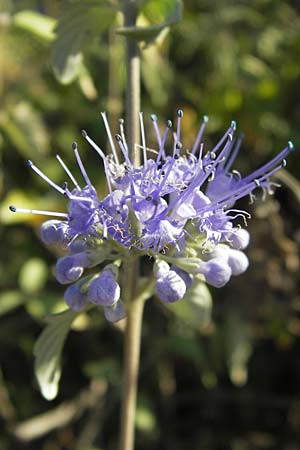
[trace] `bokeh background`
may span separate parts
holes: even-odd
[[[300,443],[300,293],[299,289],[300,185],[299,129],[300,117],[300,2],[296,0],[185,0],[183,19],[153,45],[143,49],[142,84],[142,105],[145,116],[155,112],[162,122],[175,116],[177,107],[184,108],[183,133],[184,147],[191,147],[202,114],[210,116],[205,141],[211,145],[234,118],[246,136],[236,168],[245,174],[280,151],[289,139],[295,140],[296,150],[276,179],[283,187],[263,202],[260,194],[252,206],[246,198],[238,206],[248,209],[253,217],[248,224],[252,243],[247,252],[251,262],[249,270],[220,290],[206,291],[192,310],[179,303],[166,310],[155,298],[147,302],[144,320],[137,418],[137,450],[259,450],[298,450]],[[48,403],[39,392],[33,370],[33,346],[44,325],[43,319],[47,314],[63,310],[62,289],[54,280],[53,269],[58,252],[43,247],[37,233],[43,217],[13,214],[8,211],[8,204],[63,211],[66,204],[24,165],[30,158],[59,184],[65,177],[54,156],[59,153],[76,173],[71,148],[72,141],[77,140],[90,176],[99,192],[103,192],[103,172],[97,158],[79,135],[84,127],[103,148],[107,139],[98,113],[106,109],[113,127],[124,114],[125,77],[124,40],[111,30],[120,20],[119,15],[93,13],[72,16],[69,3],[52,0],[0,0],[0,7],[0,221],[0,450],[114,450],[117,442],[123,326],[113,326],[103,320],[101,314],[85,315],[75,322],[65,344],[62,362],[63,371],[58,398]],[[63,12],[59,33],[66,53],[71,48],[72,57],[65,68],[66,56],[60,52],[52,29]],[[80,31],[74,32],[74,20],[79,23]]]

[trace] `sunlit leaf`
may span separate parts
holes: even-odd
[[[17,150],[27,159],[35,159],[36,161],[37,156],[46,154],[49,150],[49,137],[45,126],[39,114],[29,102],[21,101],[19,103],[8,108],[0,117],[0,127],[8,138],[14,145]]]
[[[244,71],[256,78],[264,77],[268,76],[272,76],[272,71],[264,61],[252,55],[245,55],[241,60],[241,66]]]
[[[31,258],[26,261],[21,270],[19,276],[19,282],[20,286],[25,292],[29,293],[33,293],[39,291],[44,285],[47,279],[48,269],[47,265],[43,259],[39,258]]]
[[[18,27],[31,33],[31,34],[40,38],[46,42],[50,42],[55,38],[54,29],[56,20],[48,16],[39,13],[35,11],[28,10],[24,10],[17,13],[13,16],[13,24]]]
[[[23,303],[24,299],[24,297],[20,291],[13,290],[9,290],[4,292],[0,295],[0,316],[5,314],[9,312],[17,307]]]
[[[78,82],[82,92],[85,96],[87,98],[90,100],[94,100],[98,97],[98,93],[93,79],[90,73],[87,68],[83,63],[79,72],[78,78]]]
[[[58,390],[58,386],[61,375],[61,365],[60,363],[63,346],[71,325],[77,314],[76,312],[69,310],[49,317],[47,319],[48,324],[41,334],[36,342],[34,350],[35,360],[35,372],[42,395],[48,400],[52,400],[57,396]]]
[[[80,73],[82,60],[82,53],[89,42],[109,28],[115,20],[117,8],[107,1],[103,1],[87,0],[84,2],[78,0],[64,3],[61,16],[55,31],[57,36],[53,44],[51,60],[55,75],[61,83],[67,84],[73,81]]]
[[[65,310],[66,306],[63,300],[63,296],[59,295],[51,294],[46,291],[35,295],[31,294],[31,295],[26,302],[25,307],[27,311],[30,315],[38,320],[42,321],[48,315],[60,313]]]
[[[168,87],[172,78],[172,74],[171,70],[169,66],[166,62],[164,58],[160,53],[157,46],[149,46],[144,50],[143,55],[142,74],[144,83],[150,96],[151,101],[154,106],[158,106],[160,107],[167,103],[168,99]]]
[[[226,318],[224,329],[225,348],[226,360],[228,367],[231,380],[235,385],[243,385],[246,383],[248,374],[247,365],[248,360],[252,352],[252,345],[249,326],[245,320],[236,311],[230,311]]]
[[[142,42],[148,43],[156,39],[159,34],[168,27],[181,20],[183,4],[181,0],[148,0],[141,10],[141,19],[143,24],[145,18],[148,22],[148,26],[135,26],[118,28],[116,32],[131,39],[133,39]]]
[[[13,204],[14,205],[21,205],[26,208],[36,208],[37,204],[34,198],[30,197],[25,191],[17,190],[11,190],[3,201],[0,206],[0,219],[3,224],[25,223],[27,222],[32,223],[38,219],[38,217],[31,214],[17,214],[13,213],[9,210],[9,206]]]
[[[140,430],[146,433],[152,433],[154,432],[157,425],[155,415],[149,401],[145,401],[145,399],[140,399],[137,405],[136,415],[135,420],[136,427]]]

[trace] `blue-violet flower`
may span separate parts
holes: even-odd
[[[181,139],[182,110],[178,110],[176,128],[174,132],[171,150],[167,150],[167,138],[173,125],[170,120],[161,133],[155,114],[151,118],[157,142],[156,148],[147,148],[142,112],[140,116],[143,163],[138,167],[133,166],[125,137],[123,120],[119,120],[120,132],[113,139],[105,112],[102,116],[110,144],[111,154],[107,155],[89,136],[86,131],[82,131],[82,136],[99,155],[106,178],[108,194],[103,198],[99,198],[81,160],[76,143],[71,146],[84,181],[83,185],[79,183],[58,154],[57,159],[73,186],[70,190],[66,182],[60,187],[29,160],[27,165],[48,184],[67,199],[67,213],[23,209],[10,206],[13,212],[29,212],[53,217],[41,225],[40,236],[46,245],[59,244],[66,250],[66,255],[58,260],[56,267],[56,278],[62,284],[70,284],[65,293],[65,300],[69,307],[77,311],[92,303],[103,307],[105,316],[108,320],[115,321],[125,317],[125,310],[120,298],[121,294],[118,273],[126,259],[133,256],[148,255],[154,259],[154,272],[158,296],[164,302],[174,302],[186,295],[194,280],[202,280],[215,287],[224,286],[232,276],[242,274],[248,267],[248,259],[242,251],[247,247],[250,238],[248,232],[237,224],[236,220],[241,217],[244,221],[251,216],[246,212],[235,208],[236,201],[248,195],[253,201],[257,188],[272,195],[275,183],[270,180],[271,176],[286,164],[286,158],[293,149],[291,142],[271,160],[250,174],[243,176],[232,167],[242,142],[242,135],[236,137],[236,122],[232,122],[217,144],[211,149],[207,149],[203,142],[203,135],[208,118],[204,116],[192,149],[184,151]],[[82,276],[87,268],[89,272],[82,282]]]

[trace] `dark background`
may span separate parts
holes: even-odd
[[[210,116],[205,139],[209,145],[219,138],[233,118],[246,136],[236,166],[244,175],[283,149],[289,139],[294,139],[296,150],[289,159],[287,169],[280,171],[277,181],[283,186],[263,202],[260,194],[252,206],[246,198],[238,206],[250,211],[253,217],[247,226],[252,238],[247,254],[250,260],[249,270],[220,290],[211,289],[212,309],[209,294],[205,293],[196,314],[177,305],[166,310],[155,298],[147,301],[144,320],[137,418],[136,450],[243,450],[260,449],[297,450],[300,445],[300,297],[299,289],[300,191],[299,123],[300,119],[300,30],[299,1],[256,0],[250,1],[209,0],[185,1],[184,19],[157,45],[146,48],[143,54],[142,105],[145,117],[154,111],[162,122],[174,118],[178,107],[184,108],[183,146],[190,149],[203,113]],[[32,159],[58,183],[65,180],[54,156],[58,151],[73,169],[71,142],[77,140],[88,172],[99,192],[103,192],[103,173],[97,158],[80,137],[80,129],[85,128],[103,148],[106,141],[99,113],[106,109],[113,127],[123,114],[125,73],[123,39],[107,32],[92,40],[84,50],[84,66],[72,84],[63,84],[55,78],[50,64],[51,38],[37,32],[37,25],[25,26],[16,14],[29,9],[57,19],[63,2],[53,1],[0,1],[0,168],[1,221],[0,240],[0,450],[108,450],[116,448],[118,425],[122,346],[122,329],[105,322],[100,314],[83,315],[70,332],[63,353],[63,371],[58,398],[49,404],[39,393],[33,370],[33,345],[42,328],[44,315],[62,310],[62,287],[55,282],[52,269],[57,256],[39,242],[38,231],[42,218],[37,216],[10,214],[8,204],[64,211],[64,202],[24,165],[27,158]]]

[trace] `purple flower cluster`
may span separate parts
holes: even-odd
[[[42,224],[40,235],[44,244],[58,244],[67,249],[67,255],[59,259],[56,266],[56,278],[61,284],[70,284],[65,293],[65,300],[71,309],[80,310],[90,303],[102,306],[109,321],[123,318],[125,313],[120,297],[120,287],[118,283],[118,269],[127,258],[139,255],[149,255],[155,259],[154,272],[158,297],[164,302],[174,302],[184,297],[196,277],[215,287],[223,287],[232,276],[242,274],[248,268],[248,259],[242,251],[249,243],[249,233],[235,224],[237,218],[242,217],[245,221],[249,213],[233,208],[237,200],[248,195],[252,201],[258,188],[264,193],[272,193],[275,185],[269,178],[287,163],[285,159],[294,148],[291,142],[273,159],[245,177],[231,168],[241,146],[242,136],[235,137],[236,125],[234,120],[214,148],[206,150],[202,138],[208,118],[204,117],[191,150],[183,150],[181,135],[182,110],[178,110],[171,151],[167,151],[166,144],[172,125],[170,120],[163,131],[159,129],[156,115],[150,116],[157,142],[156,149],[147,147],[142,112],[140,116],[141,133],[143,164],[135,168],[131,162],[124,132],[124,122],[120,120],[120,133],[113,139],[105,114],[102,115],[112,152],[106,156],[99,146],[83,130],[82,135],[100,157],[106,177],[108,194],[100,200],[80,158],[76,143],[73,144],[73,151],[84,180],[84,187],[80,185],[61,158],[56,156],[74,186],[70,190],[66,181],[61,187],[51,180],[29,160],[28,166],[68,200],[68,213],[62,213],[22,209],[11,206],[12,211],[29,212],[57,217]],[[98,274],[90,269],[98,266]],[[85,270],[90,272],[82,278]],[[118,265],[109,263],[118,260]]]

